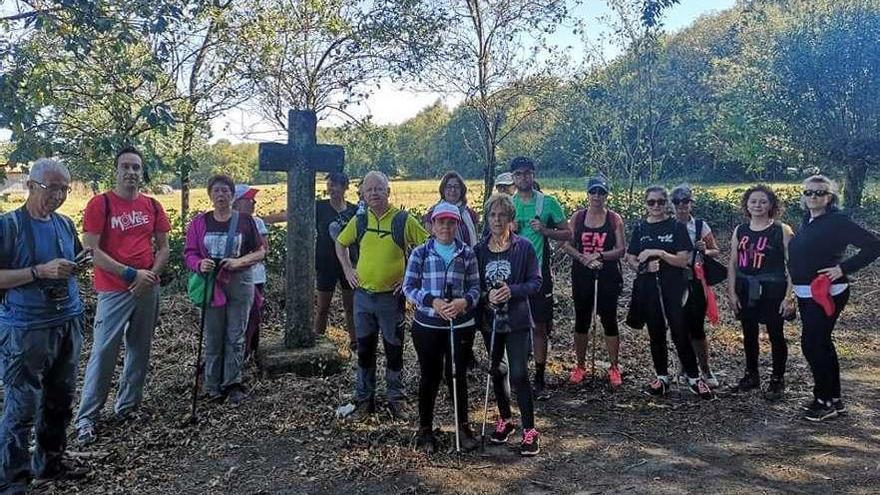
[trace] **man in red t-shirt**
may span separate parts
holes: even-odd
[[[94,250],[94,284],[98,295],[94,326],[94,341],[86,372],[79,409],[75,422],[78,442],[83,446],[96,441],[95,426],[107,397],[121,342],[124,337],[126,352],[114,412],[120,420],[129,417],[140,405],[149,362],[151,340],[158,314],[159,276],[169,257],[168,233],[172,227],[159,201],[138,192],[145,175],[142,155],[136,148],[128,147],[118,151],[115,162],[116,184],[113,190],[93,197],[86,207],[83,219],[84,245]]]

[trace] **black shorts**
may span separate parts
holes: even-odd
[[[599,276],[597,303],[597,315],[601,321],[605,336],[611,337],[619,335],[619,328],[617,318],[618,301],[622,288],[622,279],[619,273],[604,273]],[[572,294],[575,312],[575,322],[574,329],[576,333],[588,333],[591,326],[594,294],[594,284],[591,273],[577,274],[572,277]]]
[[[345,276],[342,268],[338,261],[334,263],[326,261],[322,262],[316,262],[316,290],[320,292],[333,292],[338,283],[343,290],[350,290],[351,288]]]
[[[541,289],[538,294],[533,295],[529,297],[529,302],[533,320],[535,324],[541,324],[552,323],[554,302],[553,297],[553,281],[550,272],[549,267],[542,267],[542,278],[543,280]]]

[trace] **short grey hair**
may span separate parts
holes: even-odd
[[[41,158],[36,161],[30,169],[28,177],[28,180],[43,183],[45,182],[45,175],[49,172],[57,172],[62,174],[68,182],[71,180],[71,175],[67,167],[58,160],[50,158]]]
[[[362,188],[364,183],[370,178],[375,178],[381,181],[387,189],[390,185],[390,181],[387,175],[380,171],[372,170],[367,173],[362,180],[360,184],[360,188]]]
[[[832,197],[827,206],[829,211],[840,203],[839,187],[836,181],[824,175],[816,174],[805,179],[802,184],[805,189],[808,184],[825,184]],[[806,198],[801,195],[800,202],[802,209],[807,210]]]
[[[671,192],[671,198],[676,199],[693,198],[693,192],[689,184],[684,183],[674,187]]]

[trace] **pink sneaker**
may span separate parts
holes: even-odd
[[[586,377],[587,375],[586,369],[577,366],[571,370],[570,375],[569,382],[574,385],[580,384]]]
[[[539,432],[533,428],[532,429],[524,430],[523,435],[523,439],[520,448],[520,454],[523,456],[536,456],[540,451],[539,440],[538,442]]]
[[[608,377],[610,384],[613,388],[619,388],[622,384],[622,377],[620,369],[618,365],[612,365],[608,370]]]

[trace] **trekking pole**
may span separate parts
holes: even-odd
[[[455,444],[456,452],[461,452],[460,443],[458,406],[457,387],[457,369],[455,357],[454,324],[454,319],[449,319],[450,341],[450,357],[452,377],[453,391],[454,420],[455,424]],[[452,284],[446,285],[446,298],[447,302],[452,302]]]
[[[203,275],[205,279],[205,287],[203,299],[200,308],[200,316],[199,333],[196,360],[194,364],[194,374],[191,405],[191,412],[190,423],[194,424],[198,423],[197,410],[197,400],[199,381],[200,368],[202,356],[202,349],[206,316],[206,311],[208,304],[209,294],[212,292],[213,272]]]
[[[493,321],[490,339],[489,354],[489,368],[487,374],[484,398],[484,412],[481,433],[481,448],[485,449],[485,435],[488,418],[488,404],[492,367],[497,324],[497,309],[493,306],[492,310],[493,314]]]
[[[592,314],[592,335],[591,358],[591,378],[595,380],[595,366],[596,362],[595,360],[598,334],[597,333],[597,315],[598,293],[598,270],[593,269],[594,281],[594,288]]]

